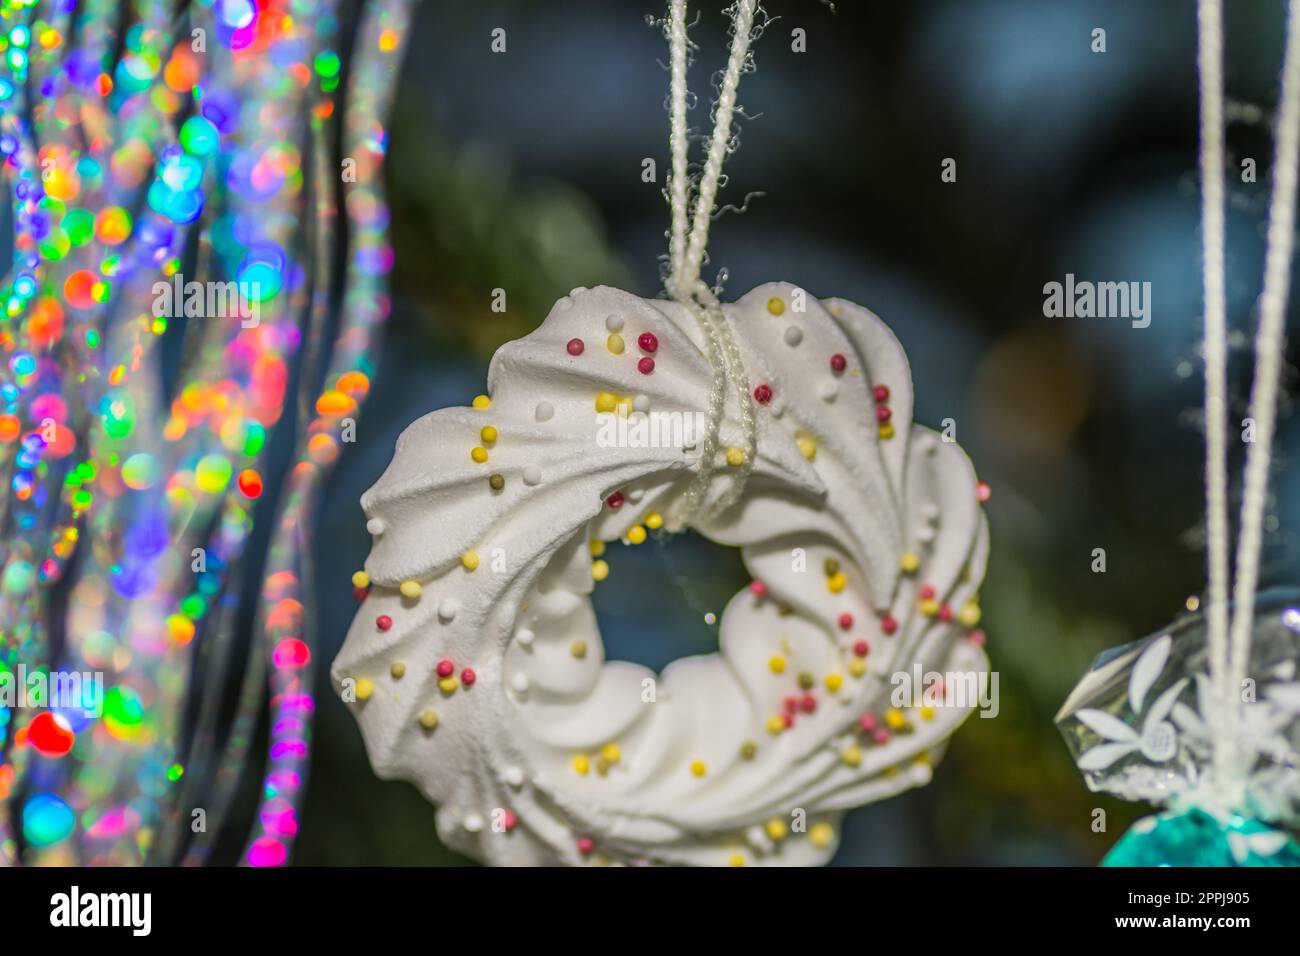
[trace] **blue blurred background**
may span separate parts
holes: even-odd
[[[867,304],[895,329],[912,359],[918,421],[935,427],[947,417],[994,493],[988,507],[994,545],[983,596],[990,655],[1001,676],[1001,715],[964,726],[928,788],[850,814],[837,864],[1094,864],[1141,809],[1088,793],[1051,721],[1056,709],[1098,650],[1145,635],[1174,617],[1203,585],[1199,226],[1194,4],[1144,0],[960,0],[866,3],[767,0],[772,18],[740,95],[747,112],[723,201],[749,207],[714,224],[711,267],[727,269],[725,299],[773,279]],[[323,679],[355,609],[348,580],[370,547],[357,499],[387,465],[397,434],[417,416],[478,394],[495,347],[534,328],[568,289],[604,283],[655,296],[668,214],[660,189],[668,165],[666,43],[644,17],[663,13],[656,1],[428,2],[414,24],[391,130],[389,180],[396,259],[394,312],[371,400],[322,509],[317,566],[320,696],[315,762],[296,855],[299,864],[439,864],[467,862],[438,844],[431,807],[408,785],[375,780],[354,724]],[[1230,319],[1233,325],[1233,421],[1244,418],[1255,302],[1260,282],[1283,13],[1280,1],[1228,5]],[[596,600],[610,655],[653,664],[717,646],[705,617],[745,582],[736,554],[690,537],[621,554]],[[1069,273],[1086,280],[1151,282],[1151,325],[1139,330],[1123,319],[1044,317],[1043,285]],[[1286,466],[1300,436],[1289,414],[1282,421],[1264,584],[1296,583],[1296,472]],[[706,126],[710,75],[725,62],[726,22],[719,2],[698,4],[695,127]],[[1093,833],[1091,810],[1107,808],[1108,833]],[[492,289],[507,289],[508,312],[490,311]],[[490,52],[491,30],[506,30],[507,53]],[[660,182],[641,181],[645,157],[657,160]],[[943,159],[957,159],[957,182],[940,181]],[[1092,572],[1094,548],[1106,549],[1107,572]],[[1245,159],[1256,161],[1259,182],[1241,181]],[[806,31],[806,53],[791,50],[794,29]],[[1092,51],[1096,28],[1105,30],[1105,53]],[[1288,361],[1287,411],[1296,379]]]

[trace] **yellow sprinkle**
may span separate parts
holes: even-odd
[[[644,527],[637,525],[631,528],[627,533],[627,539],[631,544],[636,545],[643,543],[646,539],[647,533]]]
[[[735,446],[727,448],[725,453],[726,463],[732,467],[739,467],[745,463],[745,452],[741,449]]]
[[[866,671],[866,665],[861,659],[854,657],[849,664],[849,670],[851,675],[855,677],[860,677],[864,675]]]
[[[589,551],[593,557],[600,557],[605,553],[606,545],[604,541],[596,539],[594,539],[589,542]]]
[[[472,572],[476,570],[480,565],[480,559],[476,551],[471,549],[467,551],[462,555],[461,560],[462,565],[467,571]]]
[[[783,673],[786,667],[786,662],[784,657],[778,655],[770,658],[768,663],[771,671],[776,674]]]
[[[932,598],[921,601],[919,606],[922,614],[927,617],[932,617],[936,616],[939,610],[939,602]]]
[[[827,588],[833,593],[841,593],[845,588],[847,584],[847,579],[841,571],[827,579]]]
[[[770,314],[775,316],[779,316],[783,314],[785,310],[785,304],[779,297],[771,297],[767,303],[767,308]]]
[[[601,392],[596,396],[595,403],[595,408],[597,412],[604,413],[609,413],[614,412],[618,404],[618,397],[612,393],[606,392]]]
[[[587,756],[583,755],[578,755],[573,758],[572,764],[574,771],[580,775],[587,775],[590,769],[590,762]]]
[[[879,430],[879,437],[883,440],[891,440],[895,433],[895,429],[893,424],[888,422],[880,425]]]
[[[840,755],[843,763],[851,767],[856,767],[860,765],[862,760],[862,751],[856,746],[851,745],[843,750]]]
[[[900,569],[907,574],[914,574],[919,568],[920,564],[920,560],[919,556],[911,552],[907,552],[902,555],[900,561]]]
[[[602,777],[606,776],[610,767],[610,763],[603,757],[599,757],[596,761],[595,768],[598,775]]]
[[[658,512],[648,514],[645,519],[645,526],[652,530],[657,530],[663,526],[663,518]]]
[[[587,651],[587,642],[579,640],[573,642],[570,647],[570,652],[572,657],[579,659],[585,658]]]
[[[367,678],[361,678],[356,681],[355,686],[355,696],[358,701],[366,701],[372,696],[374,687],[373,682]]]
[[[592,577],[597,582],[605,580],[608,576],[610,568],[607,562],[603,560],[595,560],[592,565]]]
[[[406,674],[406,665],[402,661],[397,661],[392,664],[390,668],[390,672],[393,678],[400,679]]]
[[[810,461],[814,460],[817,452],[817,444],[815,440],[806,434],[800,434],[796,436],[796,441],[799,449],[806,459]]]
[[[363,569],[353,574],[351,580],[354,587],[359,588],[366,588],[370,582],[368,575]]]
[[[697,760],[690,763],[690,770],[692,774],[697,777],[702,777],[706,775],[707,771],[706,765],[701,761]]]
[[[483,463],[487,462],[489,456],[487,451],[484,447],[476,447],[471,450],[471,457],[474,462],[479,463]]]
[[[457,680],[453,675],[439,680],[439,686],[440,690],[447,694],[454,693],[459,686]]]
[[[431,709],[426,709],[420,713],[418,720],[421,726],[427,730],[431,730],[437,727],[439,720],[437,712]]]
[[[919,765],[932,766],[932,761],[930,753],[928,750],[918,754],[912,763]]]
[[[746,859],[741,853],[734,853],[729,858],[729,865],[733,867],[742,867],[746,865]]]
[[[620,355],[624,353],[625,347],[625,343],[623,337],[617,333],[613,333],[608,336],[606,344],[609,352],[615,355]]]
[[[829,846],[832,842],[834,838],[834,830],[830,823],[822,822],[813,826],[809,832],[809,839],[816,847],[823,848]]]
[[[884,715],[886,722],[892,730],[901,730],[907,726],[907,721],[901,711],[896,708],[890,708],[885,711]]]
[[[480,394],[473,399],[472,404],[473,408],[480,410],[485,410],[491,407],[491,401],[490,397],[484,394]]]
[[[919,709],[919,714],[922,719],[928,721],[932,720],[935,716],[935,708],[928,706]]]
[[[614,743],[609,743],[602,748],[601,755],[604,760],[611,764],[618,763],[621,758],[621,751],[618,745]]]
[[[980,622],[981,616],[981,609],[975,602],[971,601],[964,604],[959,612],[958,617],[959,622],[964,626],[973,628]]]
[[[482,428],[480,432],[481,441],[486,445],[490,445],[496,442],[498,435],[497,429],[491,425],[487,425]]]
[[[777,714],[769,717],[766,723],[767,730],[773,734],[780,734],[785,728],[785,723],[783,718]]]
[[[826,676],[824,683],[830,693],[834,693],[839,691],[843,684],[843,676],[838,673],[831,673]]]
[[[756,756],[758,749],[757,744],[751,741],[747,741],[741,746],[740,753],[743,759],[750,760]]]
[[[418,599],[421,595],[422,591],[422,587],[419,582],[409,579],[401,582],[399,586],[399,591],[402,597],[412,600]]]
[[[768,835],[772,840],[777,841],[783,840],[788,835],[788,829],[786,824],[782,819],[773,818],[767,822],[765,828]]]

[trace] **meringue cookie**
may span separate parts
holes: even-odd
[[[353,709],[377,775],[413,781],[437,807],[437,831],[447,844],[491,864],[815,864],[832,857],[845,810],[927,783],[949,735],[978,704],[968,694],[934,707],[896,697],[897,674],[988,676],[976,599],[989,544],[972,465],[958,446],[913,423],[910,370],[898,341],[874,314],[842,299],[820,302],[796,287],[774,282],[722,308],[753,388],[749,409],[728,389],[715,462],[699,461],[713,373],[704,355],[704,334],[688,307],[610,289],[573,290],[534,333],[500,348],[491,365],[488,396],[420,418],[401,435],[393,462],[361,501],[368,520],[382,528],[365,566],[372,586],[332,669],[332,680]],[[731,599],[721,616],[719,653],[676,660],[660,674],[630,663],[606,660],[589,594],[618,563],[609,541],[634,545],[665,531],[665,519],[695,474],[708,465],[710,478],[691,526],[717,543],[738,547],[755,584]],[[744,415],[755,421],[758,454],[746,461]],[[440,716],[431,731],[418,718],[433,707]],[[398,658],[407,666],[400,683],[389,675]],[[364,679],[374,688],[364,701],[353,690]]]

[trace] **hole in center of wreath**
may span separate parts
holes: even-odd
[[[690,530],[632,546],[610,541],[603,556],[610,569],[608,577],[595,586],[592,601],[608,659],[639,663],[658,672],[675,659],[718,651],[719,626],[726,603],[750,581],[737,548],[719,545]]]

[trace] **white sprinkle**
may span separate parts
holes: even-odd
[[[624,321],[622,317],[615,314],[611,314],[606,318],[605,323],[607,330],[611,332],[617,332],[623,329],[624,325]]]
[[[787,327],[784,333],[784,340],[786,344],[792,347],[798,346],[801,342],[803,337],[803,333],[801,329],[792,325]]]
[[[819,387],[818,394],[821,399],[826,402],[833,402],[838,393],[838,384],[832,381],[825,381]]]
[[[522,786],[524,782],[524,774],[521,768],[517,766],[510,766],[503,771],[503,778],[506,784],[514,788],[518,788]]]
[[[482,830],[484,823],[482,817],[477,814],[471,814],[465,817],[462,824],[465,830],[471,833],[477,833]]]
[[[444,622],[449,622],[453,620],[458,612],[459,606],[457,602],[451,598],[446,598],[438,605],[438,616]]]
[[[535,639],[535,633],[530,629],[526,628],[522,628],[515,634],[515,639],[517,643],[526,648],[531,646]]]
[[[633,398],[633,407],[634,411],[645,413],[650,409],[650,401],[647,395],[639,394]]]
[[[555,410],[553,404],[547,401],[543,401],[538,403],[535,409],[535,419],[539,422],[544,422],[548,421],[553,417]]]
[[[514,675],[511,682],[512,688],[519,694],[526,694],[529,689],[530,684],[526,674],[521,672]]]
[[[535,486],[541,483],[542,479],[541,469],[535,465],[527,465],[523,472],[523,479],[526,484],[531,486]]]
[[[923,544],[929,544],[934,540],[936,532],[933,526],[927,526],[918,530],[916,536],[918,541]]]
[[[632,503],[639,503],[644,497],[645,491],[641,488],[636,488],[627,492],[626,495],[627,500]]]
[[[385,522],[380,518],[376,517],[368,520],[366,527],[368,532],[373,536],[378,536],[383,534],[386,529]]]
[[[746,830],[745,835],[746,840],[752,848],[760,854],[768,852],[772,849],[772,842],[761,826],[752,826]]]

